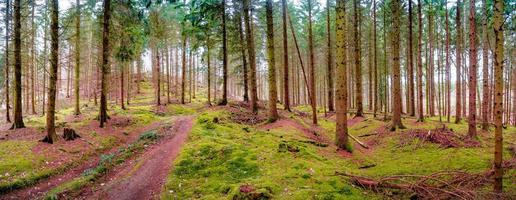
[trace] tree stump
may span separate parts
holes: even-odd
[[[68,128],[64,128],[63,133],[63,139],[64,137],[65,141],[69,141],[74,140],[78,138],[80,138],[80,137],[76,132],[74,129]]]

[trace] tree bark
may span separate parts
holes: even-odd
[[[51,59],[50,57],[51,66],[49,76],[48,103],[47,107],[46,124],[46,129],[47,135],[44,141],[51,144],[58,139],[55,130],[55,117],[56,95],[57,69],[58,68],[59,40],[59,30],[58,17],[59,13],[58,4],[58,0],[51,0]]]
[[[461,61],[462,53],[462,35],[461,12],[461,6],[460,0],[457,0],[456,19],[457,28],[456,49],[456,103],[456,114],[455,123],[459,123],[461,120],[461,113],[462,115],[461,106],[462,108],[461,103],[462,98],[461,91],[462,93],[461,83],[462,79],[461,78],[461,69],[462,65]]]
[[[251,97],[251,108],[253,113],[257,114],[258,112],[258,101],[257,90],[256,71],[256,67],[254,43],[254,36],[251,30],[252,24],[252,20],[249,15],[250,7],[249,3],[250,4],[249,0],[244,0],[244,17],[247,40],[247,46],[249,55],[250,69],[250,75]]]
[[[5,73],[4,71],[5,81],[5,96],[6,114],[5,112],[6,118],[6,122],[10,123],[11,122],[10,115],[10,97],[9,76],[10,72],[9,67],[10,67],[9,58],[9,41],[10,31],[9,33],[10,27],[10,16],[11,18],[10,9],[10,0],[6,0],[5,17],[5,48],[4,55],[5,61],[4,65]]]
[[[445,17],[446,23],[445,21],[446,41],[446,59],[445,63],[446,67],[446,90],[447,96],[446,94],[447,104],[446,114],[447,116],[447,120],[448,124],[450,122],[451,110],[451,97],[450,90],[451,86],[450,73],[449,54],[449,49],[450,37],[449,26],[448,11],[446,7],[445,9]]]
[[[355,78],[355,85],[356,95],[355,93],[357,111],[356,112],[355,117],[362,117],[363,115],[362,89],[362,78],[360,56],[360,44],[359,21],[359,0],[353,0],[354,15],[353,24],[353,32],[354,38],[353,36],[354,48],[354,56]]]
[[[310,78],[311,76],[310,82],[310,86],[311,94],[310,96],[312,108],[312,122],[313,124],[317,124],[317,114],[316,99],[315,80],[316,82],[315,69],[314,48],[313,42],[312,23],[312,0],[308,0],[308,44],[310,60]]]
[[[412,9],[412,0],[407,0],[409,1],[408,6],[409,4],[409,17],[408,15],[409,21],[409,39],[408,43],[409,43],[408,49],[409,47],[408,56],[408,91],[408,96],[410,100],[409,101],[408,110],[409,116],[415,116],[415,111],[414,84],[414,80],[413,59],[413,32],[412,28],[413,24]]]
[[[101,85],[100,108],[100,115],[99,113],[100,127],[102,128],[104,127],[104,123],[106,123],[108,118],[107,111],[107,104],[108,80],[110,72],[109,55],[110,55],[109,40],[110,35],[109,31],[110,27],[111,7],[110,9],[111,0],[104,0],[103,11],[104,12],[103,19],[103,23],[102,46],[102,54],[101,77]]]
[[[291,111],[290,107],[290,103],[289,78],[289,66],[288,48],[287,27],[287,5],[286,0],[282,0],[282,26],[283,48],[283,80],[284,88],[283,86],[284,92],[284,106],[285,110],[290,111]]]
[[[482,93],[483,91],[482,104],[482,130],[486,130],[487,131],[489,127],[488,119],[489,119],[488,111],[489,99],[489,81],[488,58],[488,46],[487,19],[488,15],[487,6],[487,1],[483,0],[483,8],[484,14],[483,18],[482,39],[483,46],[482,53],[483,68],[482,71],[483,80],[482,82],[483,86]]]
[[[377,41],[376,37],[377,33],[376,24],[376,1],[373,1],[373,11],[372,9],[373,15],[373,61],[373,67],[374,73],[373,71],[374,81],[374,102],[373,113],[373,117],[376,118],[376,113],[378,109],[378,78],[377,59]]]
[[[208,34],[207,39],[207,94],[208,92],[207,97],[208,98],[207,101],[208,105],[211,106],[211,73],[211,50],[211,42]]]
[[[37,65],[36,54],[36,46],[35,42],[36,36],[36,30],[35,9],[36,5],[35,1],[32,1],[31,4],[32,9],[31,13],[31,56],[30,77],[30,81],[31,109],[33,115],[36,115],[35,102],[35,74],[34,72]]]
[[[348,136],[347,121],[347,78],[346,73],[347,69],[346,62],[346,36],[345,1],[343,0],[337,0],[336,11],[336,25],[335,23],[336,31],[336,77],[337,75],[336,84],[336,143],[338,148],[346,150],[350,152],[352,151]]]
[[[504,17],[503,15],[504,11],[504,0],[494,0],[494,12],[493,17],[494,25],[493,25],[495,36],[494,66],[495,84],[494,112],[495,118],[494,122],[495,126],[495,142],[494,165],[494,191],[497,193],[502,193],[503,187],[502,188],[503,179],[502,156],[503,150],[502,119],[503,107],[502,103],[503,95],[503,73],[504,45],[503,25]]]
[[[268,68],[268,75],[269,97],[269,112],[268,118],[269,122],[274,122],[279,118],[277,109],[276,105],[277,101],[277,96],[276,73],[275,65],[274,46],[274,26],[273,17],[272,4],[272,0],[266,0],[266,9],[267,31],[267,46]]]
[[[335,111],[334,106],[334,91],[333,93],[334,87],[333,78],[334,74],[333,65],[333,52],[332,47],[331,40],[330,11],[330,0],[326,0],[326,9],[327,35],[327,96],[328,110],[331,112]],[[286,29],[285,31],[285,36],[286,34]],[[285,50],[286,52],[286,48],[285,46]],[[285,57],[287,57],[286,55],[285,53]],[[285,40],[286,42],[286,37]]]
[[[427,83],[429,88],[429,103],[428,101],[429,107],[429,116],[431,117],[435,116],[435,91],[434,70],[434,50],[433,46],[434,41],[433,34],[434,30],[433,25],[434,27],[433,14],[433,8],[430,2],[430,6],[428,14],[428,40],[429,38],[428,44],[429,48],[428,53],[427,79]]]
[[[476,120],[477,116],[476,107],[476,100],[477,78],[477,56],[475,38],[476,40],[475,19],[475,0],[470,0],[469,19],[469,77],[468,81],[469,87],[469,100],[468,132],[469,137],[473,138],[477,136],[476,125]]]
[[[11,129],[25,128],[22,115],[22,90],[21,86],[22,82],[21,77],[22,73],[21,58],[21,0],[15,0],[14,3],[14,52],[15,65],[14,66],[14,88],[15,92],[14,99],[14,121],[12,125]]]
[[[243,29],[242,24],[242,17],[244,16],[239,16],[238,19],[239,38],[240,40],[241,48],[240,48],[242,60],[243,76],[244,91],[243,95],[243,99],[246,103],[247,102],[249,101],[249,97],[248,92],[249,91],[248,86],[248,72],[246,55],[245,42]]]
[[[226,105],[228,100],[227,99],[228,88],[227,84],[228,74],[227,50],[227,44],[226,27],[226,23],[225,8],[226,0],[222,0],[222,38],[223,68],[223,92],[222,99],[219,104],[220,105]]]
[[[80,46],[80,36],[81,16],[81,12],[80,1],[76,0],[77,13],[76,14],[76,28],[75,49],[75,67],[74,76],[75,74],[74,81],[74,87],[75,105],[74,114],[79,116],[80,112],[80,93],[79,89],[80,77],[80,51],[81,53]]]
[[[183,33],[182,40],[182,65],[181,90],[181,104],[185,104],[185,91],[186,73],[186,35],[183,35],[187,33]]]
[[[418,0],[418,36],[417,67],[417,75],[416,79],[417,85],[417,100],[418,98],[417,105],[418,109],[417,116],[417,121],[419,122],[423,122],[424,120],[423,105],[423,101],[422,80],[422,45],[423,47],[422,40],[423,35],[422,32],[422,27],[423,29],[422,20],[422,7],[421,0]]]
[[[400,0],[393,0],[391,3],[391,9],[393,13],[393,23],[391,39],[392,39],[392,45],[393,52],[391,57],[392,61],[393,78],[392,82],[393,86],[393,111],[391,131],[395,130],[397,127],[401,129],[405,128],[402,123],[401,118],[402,107],[401,106],[402,99],[401,98],[401,90],[400,67],[400,55],[399,57],[400,40],[398,36],[400,35]]]

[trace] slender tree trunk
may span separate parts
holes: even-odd
[[[239,16],[238,19],[239,38],[240,40],[241,48],[240,48],[242,60],[243,76],[244,91],[243,95],[243,99],[246,103],[247,102],[249,101],[249,97],[248,92],[249,91],[248,86],[248,72],[246,55],[245,42],[243,29],[242,24],[242,17],[244,16]]]
[[[376,37],[377,33],[376,24],[376,1],[373,1],[373,11],[372,9],[373,15],[373,58],[374,82],[374,102],[373,113],[373,117],[376,118],[376,114],[378,109],[378,78],[377,59],[377,41]]]
[[[51,144],[58,139],[55,130],[55,117],[56,95],[57,69],[58,68],[59,40],[59,30],[58,17],[59,13],[58,4],[58,0],[51,0],[51,59],[51,64],[49,84],[48,95],[49,100],[48,100],[46,120],[46,131],[48,136],[43,140]]]
[[[412,27],[413,27],[412,5],[412,0],[407,0],[409,1],[408,6],[409,4],[409,17],[408,15],[409,21],[409,39],[408,44],[409,42],[408,61],[408,91],[409,95],[408,96],[410,100],[409,101],[408,110],[409,116],[415,116],[415,109],[414,82],[413,51],[413,31]]]
[[[211,45],[209,36],[208,34],[207,41],[207,86],[207,97],[208,105],[212,106],[211,105],[211,73],[211,54],[210,47]]]
[[[165,49],[165,56],[166,62],[164,62],[168,65],[166,67],[167,73],[166,71],[167,83],[167,92],[166,90],[167,96],[167,103],[169,104],[171,103],[170,94],[171,92],[170,87],[171,83],[170,78],[170,67],[171,69],[170,62],[170,54],[168,46]]]
[[[186,73],[186,35],[183,35],[182,38],[182,68],[181,93],[181,104],[185,104],[185,91]],[[182,33],[185,34],[187,33]]]
[[[290,111],[291,111],[290,107],[290,103],[289,78],[289,72],[288,47],[287,26],[287,5],[286,0],[282,0],[282,26],[283,48],[283,78],[284,88],[283,86],[284,92],[284,104],[285,110]]]
[[[75,70],[74,85],[75,105],[74,115],[79,115],[80,113],[80,93],[79,89],[80,77],[80,51],[81,53],[80,46],[80,38],[81,14],[80,1],[76,0],[77,13],[76,14],[76,28],[75,49]]]
[[[345,0],[337,0],[336,11],[336,60],[336,107],[336,143],[338,148],[347,150],[348,151],[352,151],[351,146],[349,142],[348,136],[347,121],[347,80],[346,73],[347,69],[346,62],[346,33],[345,29],[346,25]]]
[[[21,86],[22,82],[21,77],[22,73],[21,58],[21,0],[15,0],[14,3],[14,51],[15,64],[14,67],[14,87],[15,91],[14,102],[14,122],[12,125],[11,129],[25,128],[22,115],[22,90]]]
[[[435,115],[435,93],[434,72],[434,50],[433,46],[434,40],[433,35],[434,29],[433,12],[433,8],[430,3],[430,6],[428,14],[428,34],[429,44],[428,59],[427,73],[428,71],[427,78],[429,90],[429,113],[430,117],[436,116]]]
[[[418,113],[417,120],[419,122],[423,122],[424,120],[423,105],[423,101],[422,80],[422,46],[423,46],[422,41],[423,34],[422,33],[422,27],[423,29],[422,20],[422,7],[421,0],[418,0],[418,36],[417,67],[417,75],[416,79],[417,85],[417,94],[418,98],[417,104],[418,110],[417,115]]]
[[[446,41],[446,59],[445,63],[446,67],[446,90],[447,96],[446,94],[447,100],[447,108],[446,110],[447,120],[448,124],[450,122],[451,110],[451,98],[450,89],[451,85],[450,78],[450,73],[449,54],[449,49],[450,35],[449,28],[448,11],[449,10],[445,9],[445,17],[446,23],[445,21]]]
[[[504,9],[504,0],[494,0],[494,12],[493,17],[494,25],[493,25],[495,37],[494,65],[495,85],[494,112],[495,118],[494,122],[495,126],[495,142],[494,165],[494,191],[497,193],[502,193],[503,187],[502,188],[503,178],[502,158],[503,148],[502,121],[502,115],[503,83],[503,76],[504,42],[503,27],[504,15],[503,17]]]
[[[101,81],[101,85],[100,108],[100,112],[99,116],[100,122],[100,127],[103,128],[105,123],[106,123],[108,118],[107,111],[107,104],[108,80],[110,72],[109,57],[110,53],[109,44],[109,39],[110,35],[109,33],[110,25],[109,27],[110,22],[111,12],[110,8],[111,0],[104,0],[103,11],[104,12],[103,19],[103,23],[102,46],[102,50]]]
[[[392,43],[393,55],[391,56],[392,60],[393,72],[393,78],[392,82],[393,86],[393,110],[392,125],[391,130],[393,131],[397,127],[401,129],[404,127],[401,121],[401,113],[402,109],[401,104],[402,101],[401,96],[401,91],[400,68],[400,59],[399,52],[400,40],[398,36],[400,35],[400,0],[393,0],[391,3],[391,9],[393,13],[393,23],[391,39],[392,39]]]
[[[121,109],[124,110],[126,109],[124,103],[124,90],[125,92],[124,83],[124,78],[125,68],[126,62],[124,61],[118,64],[120,64],[120,94],[121,102],[120,100]]]
[[[31,19],[31,56],[30,77],[30,81],[31,109],[33,115],[38,114],[36,113],[35,104],[35,74],[34,72],[37,65],[36,62],[36,50],[35,37],[36,39],[35,10],[36,4],[33,0],[31,3],[32,10]]]
[[[5,79],[5,92],[6,114],[5,112],[6,118],[6,122],[10,123],[11,122],[10,115],[10,93],[9,88],[10,90],[9,83],[9,76],[10,72],[9,67],[10,67],[9,58],[9,41],[10,31],[9,33],[10,25],[10,16],[11,18],[10,9],[10,0],[6,0],[5,17],[5,48],[4,55],[5,61],[4,65],[5,73],[4,71]]]
[[[266,0],[266,9],[267,31],[267,46],[268,68],[268,75],[269,97],[269,113],[268,118],[269,122],[274,122],[279,118],[278,113],[276,106],[277,100],[277,96],[276,73],[275,65],[274,46],[274,26],[273,17],[272,4],[272,0]]]
[[[228,74],[227,69],[228,71],[227,52],[227,44],[226,27],[226,23],[225,8],[226,0],[222,0],[222,44],[223,64],[223,70],[222,68],[223,74],[223,90],[222,99],[219,103],[219,105],[226,105],[228,100],[227,99],[228,88],[227,84],[228,80]]]
[[[136,83],[137,87],[137,94],[141,94],[139,93],[141,92],[140,85],[142,81],[142,71],[141,73],[142,67],[142,63],[141,56],[139,53],[137,59],[136,57],[137,67],[137,82],[136,80],[137,84]]]
[[[246,30],[247,46],[249,55],[250,69],[250,73],[251,73],[250,77],[251,95],[251,108],[253,112],[253,113],[257,114],[258,112],[258,99],[257,92],[256,69],[255,52],[254,45],[254,36],[251,30],[252,24],[252,20],[249,15],[251,15],[249,13],[250,9],[249,0],[244,0],[244,15]]]
[[[488,15],[487,6],[487,1],[483,0],[483,6],[484,14],[483,18],[482,39],[483,46],[482,53],[483,68],[482,72],[483,76],[483,82],[482,80],[483,85],[482,110],[482,130],[488,130],[489,126],[488,120],[489,118],[488,113],[489,97],[489,81],[488,58],[488,46],[487,19]]]
[[[355,79],[355,84],[356,96],[355,94],[357,110],[355,117],[362,117],[363,115],[362,89],[362,78],[360,56],[360,44],[359,21],[359,0],[353,0],[354,15],[353,24],[354,54]]]
[[[512,70],[512,90],[513,98],[515,98],[516,100],[516,69],[513,65]],[[516,126],[516,102],[513,102],[512,107],[513,105],[512,112],[512,125],[515,126]],[[514,61],[515,59],[514,54],[515,56],[514,52],[516,52],[516,51],[513,50],[513,58],[512,56],[513,62],[511,62],[514,66]]]
[[[45,0],[44,19],[44,29],[43,27],[44,34],[44,38],[43,45],[44,43],[43,52],[44,56],[43,67],[43,86],[42,95],[43,93],[42,100],[42,115],[45,115],[45,107],[47,106],[46,101],[46,95],[47,83],[46,85],[47,77],[47,72],[48,54],[47,50],[48,30],[47,31],[48,24],[48,4],[49,6],[48,0]]]
[[[315,80],[316,82],[315,69],[315,65],[313,40],[312,25],[312,0],[308,0],[308,41],[310,60],[310,86],[311,94],[310,99],[311,97],[312,111],[312,120],[313,124],[317,124],[317,114],[316,99]]]
[[[156,73],[156,86],[157,84],[156,90],[157,88],[156,95],[156,105],[159,106],[161,105],[161,60],[160,56],[161,52],[159,48],[156,48],[156,54],[155,52],[156,60],[156,69],[155,67]]]
[[[477,56],[475,38],[476,40],[475,21],[475,0],[470,0],[469,27],[469,81],[469,106],[468,129],[468,133],[469,137],[473,138],[477,136],[476,125],[476,99],[477,77]]]
[[[330,0],[327,0],[326,4],[326,8],[327,36],[327,94],[328,110],[331,112],[335,111],[334,110],[334,96],[333,89],[334,91],[333,80],[334,73],[333,66],[333,59],[332,50],[331,40],[330,11]],[[284,34],[286,35],[286,29]],[[286,41],[286,36],[285,38],[285,43]],[[285,50],[286,52],[286,48],[285,46]],[[285,57],[287,57],[286,54]],[[287,63],[289,62],[284,62]]]
[[[456,53],[456,72],[457,70],[456,79],[456,116],[455,123],[459,123],[461,120],[461,113],[462,115],[461,107],[462,109],[461,102],[462,98],[461,91],[462,93],[461,83],[462,79],[461,78],[461,69],[462,65],[461,61],[462,53],[462,31],[461,16],[460,18],[461,12],[461,6],[460,0],[457,0],[456,22],[457,26]]]

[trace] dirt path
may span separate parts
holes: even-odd
[[[166,138],[161,140],[159,144],[154,145],[148,150],[133,160],[129,161],[118,167],[107,176],[105,182],[101,183],[96,183],[93,187],[85,189],[79,194],[80,198],[89,199],[114,199],[118,200],[133,199],[158,199],[171,167],[172,167],[172,162],[178,155],[183,144],[186,140],[190,132],[193,125],[193,117],[180,117],[175,122],[170,134]]]

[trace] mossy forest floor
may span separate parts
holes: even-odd
[[[149,151],[159,147],[178,130],[171,128],[183,116],[189,116],[193,123],[189,135],[177,158],[163,161],[170,164],[170,168],[158,186],[159,192],[152,194],[152,198],[171,199],[387,199],[406,199],[415,196],[411,192],[395,189],[372,190],[360,187],[349,178],[340,174],[350,174],[375,180],[396,175],[406,175],[429,176],[436,173],[460,171],[469,174],[482,174],[492,167],[494,138],[492,132],[480,132],[475,145],[460,145],[456,147],[445,147],[413,136],[415,131],[433,131],[444,126],[458,136],[466,135],[467,123],[440,123],[438,117],[427,118],[425,122],[416,122],[411,118],[405,118],[403,122],[407,129],[388,131],[388,122],[367,114],[364,118],[349,118],[349,133],[365,143],[369,148],[364,148],[353,141],[353,153],[338,150],[334,144],[335,116],[320,114],[319,126],[312,126],[305,106],[297,107],[293,113],[281,111],[281,119],[273,123],[266,122],[263,109],[258,116],[251,115],[244,103],[231,102],[228,106],[206,106],[204,97],[200,97],[185,105],[171,104],[157,108],[153,104],[152,92],[149,84],[144,84],[143,95],[136,96],[125,111],[114,105],[110,109],[111,118],[107,128],[100,129],[96,121],[97,107],[84,99],[80,117],[74,117],[70,106],[63,104],[57,114],[58,132],[64,127],[74,128],[82,138],[72,141],[60,141],[52,145],[37,141],[45,137],[43,132],[45,117],[38,115],[25,116],[25,123],[29,128],[11,131],[5,123],[0,130],[0,199],[40,198],[55,199],[119,199],[123,197],[97,195],[107,187],[116,187],[117,182],[111,183],[113,179],[127,179],[145,169],[145,161]],[[513,165],[505,170],[504,179],[505,197],[514,198],[516,194],[516,171]],[[504,132],[504,147],[514,147],[516,140],[516,128],[508,127]],[[475,197],[481,199],[492,190],[490,181],[474,187]],[[504,160],[515,161],[509,149],[504,149]],[[122,170],[127,170],[126,177],[116,177]],[[458,137],[457,144],[467,143]]]

